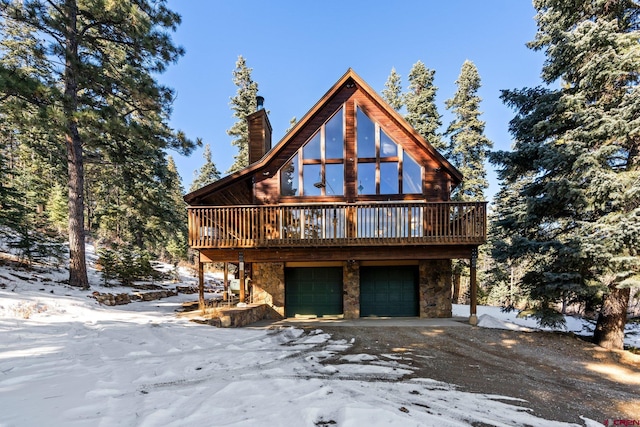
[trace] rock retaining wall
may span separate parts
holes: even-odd
[[[178,295],[177,291],[167,290],[161,290],[163,291],[135,292],[130,294],[124,293],[117,294],[94,292],[89,296],[97,300],[98,303],[109,306],[123,305],[128,304],[134,301],[151,301]]]

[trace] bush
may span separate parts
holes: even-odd
[[[102,275],[106,286],[110,280],[117,280],[123,285],[131,285],[135,280],[151,279],[155,277],[155,271],[152,267],[150,261],[151,255],[147,252],[142,250],[134,249],[129,246],[117,246],[113,248],[101,248],[97,251],[98,255],[98,262],[102,267]]]

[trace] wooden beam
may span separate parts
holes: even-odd
[[[205,310],[204,287],[204,271],[202,259],[202,255],[203,254],[199,253],[198,264],[198,281],[199,285],[198,289],[199,293],[199,308],[202,312],[202,314],[205,314]]]
[[[469,245],[441,246],[389,246],[357,247],[347,248],[343,247],[329,248],[285,248],[261,249],[199,249],[204,261],[209,262],[219,261],[238,262],[240,252],[243,252],[245,262],[312,262],[353,260],[364,261],[388,261],[434,259],[470,259],[472,249],[478,247]]]
[[[238,256],[239,264],[239,301],[240,303],[244,303],[246,298],[245,291],[245,280],[244,276],[245,276],[244,256],[243,252],[239,252]]]
[[[223,297],[223,301],[227,301],[229,298],[229,292],[228,294],[229,289],[228,274],[229,270],[228,266],[228,262],[224,262],[223,285],[224,292]]]
[[[469,323],[473,325],[477,325],[477,279],[476,281],[477,264],[478,250],[476,246],[471,250],[470,267],[470,314]]]

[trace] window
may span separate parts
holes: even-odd
[[[379,196],[423,193],[423,168],[418,162],[383,130],[380,124],[371,119],[363,109],[355,107],[355,135],[348,135],[356,147],[345,147],[345,110],[341,108],[317,129],[315,133],[309,138],[280,170],[280,195],[286,197],[305,197],[344,196],[347,188],[361,196]],[[355,151],[355,157],[345,162],[345,154],[350,152]],[[350,181],[345,181],[348,176]]]
[[[422,169],[418,163],[406,153],[404,153],[402,165],[402,178],[403,193],[408,194],[417,194],[422,193]]]
[[[412,194],[422,193],[422,169],[420,165],[381,129],[379,125],[372,120],[358,107],[356,116],[357,136],[357,177],[358,181],[357,190],[359,195]]]
[[[299,195],[299,168],[298,155],[296,154],[290,161],[285,164],[280,173],[280,187],[281,195],[286,196],[295,196]]]
[[[281,196],[344,196],[344,116],[342,108],[331,117],[304,145],[300,151],[280,170]]]

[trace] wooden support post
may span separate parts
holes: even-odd
[[[204,286],[204,270],[203,266],[204,264],[201,260],[200,253],[198,259],[198,276],[199,288],[198,286],[199,294],[199,308],[202,312],[202,314],[205,314],[205,309]]]
[[[470,314],[469,323],[474,326],[478,324],[477,313],[477,278],[476,280],[477,264],[478,250],[477,247],[472,249],[471,253],[470,268]]]
[[[227,301],[229,299],[229,295],[228,293],[229,289],[228,274],[228,262],[224,262],[224,266],[223,285],[224,290],[223,297],[223,301]]]
[[[240,252],[239,255],[239,277],[240,281],[239,288],[239,302],[241,303],[245,303],[246,296],[245,295],[245,283],[244,256],[242,252]]]

